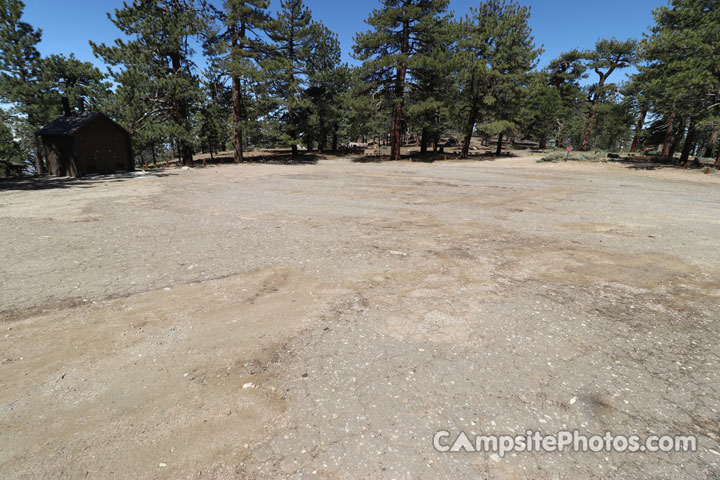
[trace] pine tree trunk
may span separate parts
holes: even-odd
[[[240,90],[240,80],[238,76],[233,76],[232,81],[233,116],[234,158],[234,163],[240,163],[244,161],[243,134],[241,126],[243,111],[243,103]]]
[[[461,158],[468,158],[469,153],[469,149],[472,135],[479,111],[477,106],[474,102],[470,112],[468,121],[466,126],[464,139],[461,154]]]
[[[35,165],[38,175],[45,175],[46,173],[45,164],[44,166],[42,151],[39,139],[37,135],[34,135],[33,140],[33,145],[35,156]]]
[[[399,160],[401,155],[403,113],[404,93],[407,70],[407,60],[403,59],[398,67],[394,94],[395,100],[393,108],[392,130],[391,137],[391,160]],[[409,21],[407,20],[403,22],[401,53],[405,56],[409,53],[409,42],[410,38]]]
[[[338,144],[338,136],[337,132],[335,132],[333,133],[332,142],[332,153],[337,152]]]
[[[189,119],[189,108],[187,99],[182,96],[182,92],[180,98],[175,98],[174,107],[174,119],[177,126],[182,128],[186,126]],[[179,141],[179,153],[183,166],[192,166],[193,160],[193,155],[192,148],[188,142],[183,137]],[[175,75],[178,75],[182,68],[179,52],[174,52],[170,54],[173,71]]]
[[[288,98],[288,133],[292,142],[292,156],[295,157],[298,155],[297,139],[297,131],[294,106],[295,95],[295,91],[290,91]],[[288,58],[290,61],[290,67],[289,84],[293,86],[295,77],[294,73],[296,57],[295,56],[294,29],[291,28],[288,43]]]
[[[585,151],[589,150],[589,144],[590,138],[594,129],[595,119],[599,102],[599,97],[595,95],[589,114],[588,121],[587,125],[580,148],[581,151]]]
[[[180,146],[181,152],[183,165],[188,166],[193,166],[193,152],[192,147],[184,140],[180,140]]]
[[[496,152],[496,155],[499,156],[502,154],[503,141],[503,137],[504,137],[503,133],[500,133],[498,137]]]
[[[391,153],[390,155],[392,160],[399,160],[400,158],[402,137],[402,127],[403,107],[401,98],[397,96],[393,111],[391,139]]]
[[[422,129],[420,144],[420,148],[421,148],[420,154],[424,156],[425,155],[427,154],[427,149],[429,141],[429,134],[426,127]]]
[[[644,126],[645,121],[647,114],[647,109],[643,109],[637,123],[636,128],[635,134],[633,140],[630,150],[631,154],[639,151],[641,142],[641,133]]]
[[[717,122],[715,122],[712,133],[707,146],[704,153],[704,157],[708,158],[712,157],[713,150],[718,138],[719,129]]]
[[[233,74],[232,79],[233,122],[234,158],[234,163],[240,163],[244,161],[244,153],[243,132],[241,127],[245,114],[244,101],[241,90],[241,80],[239,76]],[[240,39],[245,37],[246,31],[246,26],[244,22],[241,22],[239,33],[236,28],[233,30],[232,43],[232,50],[230,54],[233,60],[237,60],[238,55],[244,46],[240,43]]]
[[[599,76],[599,80],[591,102],[591,106],[589,114],[587,126],[583,138],[580,148],[581,151],[585,151],[589,150],[589,146],[590,138],[593,132],[595,124],[595,119],[600,99],[600,92],[605,84],[606,81],[616,68],[614,66],[609,68],[607,72],[603,72],[596,67],[595,71]]]
[[[663,148],[661,156],[667,158],[671,156],[671,147],[673,134],[675,113],[674,111],[669,117],[668,126],[666,130],[665,139],[663,144]]]
[[[541,150],[545,150],[547,147],[547,138],[546,136],[542,136],[539,140],[539,149]]]
[[[719,125],[717,120],[713,120],[713,129],[709,140],[703,155],[704,157],[708,158],[712,157],[714,146],[717,141],[719,132]],[[717,93],[713,93],[711,102],[715,105],[713,109],[716,116],[720,112],[720,106],[718,103],[719,98]],[[720,79],[720,71],[717,66],[714,69],[714,73],[716,78]]]
[[[695,140],[696,130],[692,117],[689,121],[688,131],[683,148],[681,155],[680,163],[688,162],[692,147],[694,147]]]
[[[670,151],[670,157],[673,158],[675,153],[679,147],[680,143],[685,137],[685,128],[684,121],[681,120],[680,127],[675,130],[677,131],[673,137],[673,140]]]

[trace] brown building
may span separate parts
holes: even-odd
[[[97,173],[103,174],[134,170],[134,163],[129,132],[101,112],[83,112],[66,114],[35,133],[40,137],[44,150],[48,173],[55,176],[67,176],[80,177],[88,174]]]

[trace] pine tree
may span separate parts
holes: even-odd
[[[480,115],[484,114],[485,118],[480,127],[487,135],[498,135],[497,155],[501,154],[503,136],[517,129],[523,99],[521,94],[523,87],[528,82],[527,74],[532,70],[541,51],[535,48],[529,25],[530,8],[502,0],[486,0],[477,8],[471,8],[471,14],[464,20],[465,32],[457,47],[466,67],[462,71],[462,95],[466,99],[467,119],[461,156],[468,157],[471,138]]]
[[[636,74],[631,77],[623,86],[623,94],[629,109],[635,120],[633,139],[631,145],[630,150],[631,154],[640,151],[643,140],[643,132],[649,111],[652,104],[641,83],[640,76]]]
[[[68,98],[71,104],[90,110],[103,110],[111,94],[111,84],[107,82],[103,73],[90,62],[82,62],[71,54],[68,58],[63,55],[51,55],[43,59],[41,79],[50,98],[49,103],[56,106],[55,111],[60,108],[62,96]]]
[[[19,144],[16,142],[12,126],[10,123],[8,115],[0,108],[0,177],[5,177],[17,173],[17,169],[14,164],[19,163],[23,163],[25,157]]]
[[[111,72],[115,80],[122,88],[118,88],[118,108],[126,110],[122,115],[124,122],[131,131],[139,131],[148,122],[163,122],[168,135],[178,140],[180,158],[184,165],[192,165],[192,146],[194,139],[191,121],[192,110],[199,97],[199,87],[193,57],[192,39],[197,39],[207,32],[206,7],[203,0],[134,0],[108,17],[129,40],[118,39],[113,46],[91,43],[95,54],[113,67],[122,67]]]
[[[562,54],[557,58],[553,60],[543,71],[549,75],[549,85],[558,93],[561,103],[560,108],[555,112],[553,122],[557,126],[556,137],[556,144],[570,146],[574,137],[578,137],[576,144],[580,143],[583,131],[577,132],[585,127],[586,96],[579,82],[589,76],[585,73],[587,69],[583,53],[576,49]]]
[[[205,151],[209,152],[212,159],[214,153],[224,146],[232,131],[234,136],[237,132],[237,128],[242,126],[233,121],[233,93],[232,88],[227,87],[225,74],[211,65],[206,70],[203,75],[204,79],[202,83],[204,95],[199,114],[199,137],[201,148]],[[242,145],[240,152],[242,159]],[[242,144],[242,132],[240,139]]]
[[[561,122],[561,117],[563,113],[563,100],[559,89],[552,86],[549,73],[544,72],[531,73],[528,91],[523,106],[523,115],[522,128],[525,133],[538,140],[540,150],[547,149],[547,143]]]
[[[351,141],[359,141],[363,143],[372,138],[379,141],[389,131],[387,119],[382,110],[383,101],[381,92],[377,90],[376,86],[366,81],[364,73],[360,67],[349,70],[349,88],[344,98],[346,134]]]
[[[597,110],[595,126],[593,136],[593,148],[615,152],[624,150],[627,146],[631,145],[633,132],[632,128],[636,120],[634,116],[632,98],[624,95],[625,91],[623,87],[615,85],[611,88],[606,88]]]
[[[330,137],[333,151],[337,150],[338,136],[344,118],[344,96],[349,89],[350,73],[347,66],[341,64],[341,53],[340,44],[335,34],[322,24],[316,23],[314,27],[312,54],[307,64],[308,85],[304,96],[310,101],[304,115],[305,119],[303,128],[307,143],[311,144],[316,141],[321,152],[325,151]]]
[[[28,125],[23,134],[32,139],[35,161],[35,167],[38,174],[45,174],[45,169],[39,142],[32,132],[44,125],[47,110],[43,100],[41,79],[42,69],[42,59],[36,47],[41,39],[42,32],[21,20],[25,5],[21,0],[0,0],[0,101],[8,103],[24,117]]]
[[[420,131],[420,154],[425,155],[431,142],[436,152],[442,133],[451,128],[452,120],[457,114],[454,107],[460,102],[457,96],[458,89],[456,75],[460,67],[455,46],[460,27],[456,22],[446,21],[432,31],[433,38],[429,38],[421,47],[421,55],[410,84],[412,88],[408,97],[407,115],[409,119],[408,124],[411,128]]]
[[[361,59],[369,81],[377,85],[392,107],[391,148],[391,159],[398,160],[400,156],[403,126],[403,114],[408,80],[413,78],[418,70],[426,61],[427,52],[433,50],[427,46],[438,38],[437,31],[444,28],[449,20],[447,14],[448,0],[381,0],[381,8],[374,10],[366,21],[373,29],[356,35],[354,50],[356,58]]]
[[[584,135],[579,149],[584,151],[589,149],[589,143],[595,124],[595,117],[609,77],[617,70],[629,67],[635,63],[636,59],[637,41],[633,40],[619,41],[613,38],[609,40],[604,39],[597,42],[594,50],[585,52],[588,68],[593,70],[598,76],[598,82],[592,87],[588,100],[590,107]]]
[[[694,141],[696,126],[702,122],[717,123],[720,104],[720,18],[720,4],[711,0],[672,0],[671,5],[654,10],[656,25],[651,28],[651,34],[642,41],[641,50],[645,62],[640,68],[640,76],[648,96],[652,101],[655,114],[665,117],[662,156],[671,156],[676,139],[677,124],[687,123],[688,136],[682,157],[686,160]],[[710,137],[713,142],[717,140],[717,134]],[[720,151],[716,165],[720,166]]]
[[[268,33],[270,38],[274,43],[272,52],[261,64],[267,76],[267,91],[271,105],[269,114],[269,118],[274,120],[274,136],[277,143],[291,146],[293,156],[297,156],[298,150],[297,146],[300,139],[300,111],[309,106],[308,100],[302,94],[307,84],[307,73],[308,63],[313,51],[313,44],[316,28],[312,21],[311,13],[301,0],[283,0],[276,18],[272,20]]]
[[[208,51],[217,67],[230,77],[232,92],[232,107],[234,150],[234,162],[239,163],[244,161],[244,132],[248,127],[251,109],[249,104],[252,100],[252,85],[260,80],[259,61],[268,48],[261,35],[269,28],[270,18],[266,10],[269,5],[269,0],[225,0],[224,11],[218,15],[221,25],[221,30],[208,44]]]

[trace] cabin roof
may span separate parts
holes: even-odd
[[[101,112],[84,112],[82,113],[74,113],[68,116],[62,116],[36,132],[36,135],[61,136],[72,136],[79,130],[86,125],[99,118],[105,118],[115,125],[116,127],[125,131],[125,129]]]

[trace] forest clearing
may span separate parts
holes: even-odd
[[[0,470],[5,478],[301,478],[418,478],[711,478],[720,466],[718,422],[720,262],[716,253],[720,177],[692,171],[585,162],[537,163],[537,156],[483,161],[362,163],[340,158],[319,159],[315,164],[244,164],[81,179],[49,179],[44,188],[28,190],[24,180],[6,181],[0,194],[2,331],[0,337]],[[697,453],[529,453],[505,456],[438,452],[432,448],[433,434],[442,429],[492,433],[534,428],[550,432],[569,427],[595,432],[693,434],[699,439]]]
[[[717,0],[607,0],[603,2],[508,0],[156,0],[0,1],[0,479],[476,479],[486,480],[667,479],[720,480],[720,15]]]

